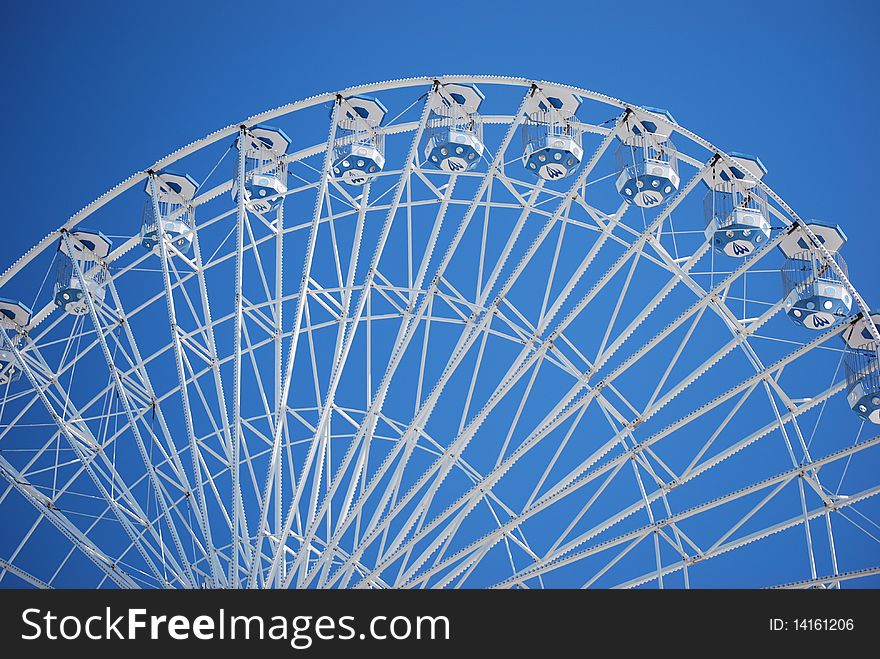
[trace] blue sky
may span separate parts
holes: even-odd
[[[0,251],[0,261],[6,264],[67,217],[123,178],[183,144],[268,107],[356,83],[418,74],[499,73],[571,82],[641,104],[669,107],[681,123],[726,149],[759,153],[770,170],[768,181],[800,214],[838,221],[854,236],[875,225],[872,200],[863,190],[880,144],[878,131],[864,128],[879,101],[876,74],[880,48],[873,32],[878,11],[874,2],[847,2],[843,11],[829,2],[738,2],[722,14],[702,2],[668,2],[660,13],[653,2],[571,3],[559,15],[536,10],[534,2],[474,2],[465,10],[444,11],[439,5],[385,1],[362,12],[360,3],[263,3],[259,14],[238,2],[158,2],[147,5],[93,1],[84,3],[13,3],[5,12],[1,51],[9,95],[0,110],[11,157],[1,163],[8,229]],[[876,241],[861,240],[847,248],[856,285],[865,288],[877,279]],[[35,172],[51,181],[53,191],[35,204],[32,189]]]
[[[871,184],[880,137],[870,126],[879,100],[875,81],[880,52],[873,30],[878,17],[873,3],[848,2],[844,12],[825,2],[738,2],[722,15],[703,2],[675,2],[658,12],[656,2],[576,3],[557,15],[527,2],[483,2],[444,11],[437,3],[385,2],[362,11],[363,3],[263,3],[258,13],[242,2],[163,2],[138,5],[106,2],[17,4],[6,11],[0,44],[8,93],[0,109],[10,155],[0,163],[6,230],[0,249],[0,270],[78,210],[123,179],[183,145],[262,110],[319,93],[374,80],[449,73],[493,73],[553,80],[592,89],[642,105],[668,108],[680,123],[726,150],[756,153],[770,170],[766,180],[802,217],[840,223],[851,239],[845,250],[852,281],[874,307],[880,305],[877,228]]]

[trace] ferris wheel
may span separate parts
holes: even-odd
[[[116,186],[53,231],[0,275],[0,524],[0,586],[165,588],[684,587],[877,585],[880,572],[880,441],[879,312],[874,312],[849,280],[843,255],[848,234],[835,218],[803,220],[767,185],[768,171],[758,156],[722,151],[677,123],[672,113],[561,84],[492,75],[393,80],[324,94],[265,112],[191,143]]]

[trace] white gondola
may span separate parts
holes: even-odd
[[[19,333],[25,330],[29,324],[32,316],[31,309],[20,302],[3,298],[0,298],[0,331],[6,332],[11,331],[15,333],[15,338],[10,338],[8,332],[6,336],[12,341],[17,341]],[[5,340],[0,345],[0,385],[7,385],[21,378],[22,371],[14,352],[8,349]]]
[[[846,236],[838,226],[812,222],[808,226],[830,254],[838,267],[834,267],[808,240],[802,231],[795,230],[780,242],[780,249],[786,257],[782,270],[782,279],[785,310],[791,320],[802,327],[813,330],[824,330],[839,322],[850,313],[853,301],[837,269],[846,275],[847,265],[838,251],[846,241]]]
[[[258,125],[245,130],[244,145],[241,137],[236,143],[239,150],[244,149],[245,165],[244,197],[246,207],[254,212],[265,214],[277,209],[283,202],[283,196],[287,191],[287,165],[283,158],[292,142],[283,130],[265,125]],[[238,164],[236,163],[233,178],[232,196],[237,202],[238,196]]]
[[[875,424],[880,424],[880,359],[878,359],[878,344],[874,342],[869,342],[856,349],[849,349],[844,357],[847,386],[847,399],[852,409],[860,418]]]
[[[150,251],[157,247],[160,231],[166,235],[177,250],[183,253],[189,252],[193,239],[194,219],[191,204],[197,189],[197,183],[188,175],[165,170],[158,172],[151,176],[145,187],[145,191],[151,198],[145,202],[142,219],[141,236],[141,245]],[[158,207],[158,218],[155,214]]]
[[[0,328],[10,330],[22,331],[27,328],[32,316],[32,312],[30,308],[19,301],[12,300],[4,298],[0,298]]]
[[[869,327],[869,320],[864,314],[860,314],[852,323],[849,327],[845,328],[840,336],[850,349],[858,349],[863,345],[874,340],[874,338]],[[876,328],[880,328],[880,309],[874,309],[870,315],[870,320]]]
[[[582,134],[575,114],[583,101],[578,95],[570,93],[552,92],[552,95],[545,96],[538,102],[538,110],[529,114],[523,125],[523,152],[522,161],[525,168],[537,177],[548,181],[559,180],[570,176],[579,166],[583,157]]]
[[[668,111],[655,108],[646,108],[647,112],[640,110],[629,110],[618,135],[620,143],[616,153],[618,167],[620,172],[616,181],[616,187],[620,195],[628,202],[644,208],[655,207],[670,199],[678,190],[680,183],[677,154],[670,137],[676,121]]]
[[[736,258],[747,257],[769,241],[771,231],[770,218],[766,193],[757,184],[767,171],[760,159],[744,154],[732,153],[733,165],[720,159],[710,167],[703,180],[709,189],[704,199],[705,233],[708,241],[717,252]]]
[[[68,235],[73,249],[69,253],[67,241],[63,236],[59,244],[59,252],[56,258],[56,267],[54,289],[54,300],[56,305],[72,315],[86,315],[89,311],[86,295],[90,295],[94,302],[101,302],[104,298],[108,272],[102,262],[110,253],[112,242],[102,233],[81,228],[77,228]],[[76,265],[78,265],[84,281],[78,275]]]
[[[385,106],[377,99],[364,96],[354,96],[339,100],[340,105],[337,115],[337,128],[333,151],[332,173],[334,177],[351,186],[362,186],[370,178],[381,172],[385,165],[384,144],[384,134],[380,128],[387,112]]]
[[[424,152],[426,162],[438,169],[453,173],[468,171],[476,167],[481,160],[484,150],[482,131],[482,121],[478,113],[479,106],[485,98],[475,85],[448,84],[437,87],[426,128],[426,142]]]

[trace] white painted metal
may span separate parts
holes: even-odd
[[[774,276],[778,243],[796,231],[837,269],[813,231],[761,179],[755,183],[769,195],[776,234],[757,254],[736,263],[717,262],[688,211],[707,168],[734,160],[682,126],[672,126],[687,184],[666,206],[646,213],[615,198],[607,151],[631,105],[595,92],[547,82],[488,76],[442,76],[364,85],[282,106],[194,142],[127,180],[72,217],[0,275],[0,291],[25,290],[38,301],[28,327],[4,327],[3,347],[21,367],[22,379],[0,387],[0,514],[23,501],[30,505],[31,522],[0,559],[0,576],[43,588],[67,584],[75,561],[88,558],[98,586],[108,580],[120,587],[533,587],[546,585],[701,586],[702,571],[775,533],[799,533],[803,572],[774,580],[795,587],[831,587],[877,576],[876,566],[852,564],[842,527],[871,543],[871,534],[853,530],[843,511],[866,514],[863,502],[877,492],[876,480],[850,486],[849,467],[877,461],[878,440],[828,439],[825,409],[842,403],[843,382],[832,366],[854,326],[880,341],[862,294],[838,271],[855,304],[848,321],[807,341],[786,324]],[[283,158],[292,185],[271,217],[228,202],[232,179],[201,185],[185,212],[198,212],[191,255],[162,238],[153,253],[139,250],[136,218],[126,226],[118,210],[130,190],[146,179],[156,214],[155,171],[223,154],[218,147],[266,121],[290,122],[293,151]],[[520,168],[515,135],[538,99],[574,93],[603,111],[605,122],[578,125],[594,147],[569,186],[536,181]],[[478,84],[485,95],[486,163],[455,175],[421,166],[418,157],[433,95],[445,85]],[[397,114],[391,99],[407,98],[409,109],[384,128],[387,167],[356,191],[329,176],[340,98],[376,95]],[[120,245],[98,260],[108,270],[107,299],[86,297],[89,319],[68,319],[29,282],[41,280],[55,243],[74,249],[72,229],[93,222]],[[778,444],[783,459],[777,476],[740,465],[738,486],[719,493],[711,488],[716,468]],[[66,550],[43,572],[19,564],[39,535],[59,531]],[[722,531],[707,539],[692,522],[730,509],[736,501],[752,501],[746,512],[729,513]],[[326,140],[296,130],[296,119],[330,105]],[[493,89],[520,88],[518,108],[493,106]],[[699,439],[680,465],[668,449],[685,438]],[[815,367],[821,387],[786,377]],[[562,506],[574,511],[558,528],[549,521]],[[239,153],[235,176],[242,190],[245,162]],[[756,529],[759,514],[774,520]],[[112,232],[100,223],[113,214]]]

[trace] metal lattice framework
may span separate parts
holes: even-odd
[[[391,81],[320,95],[264,113],[190,144],[121,183],[50,234],[0,276],[0,295],[34,305],[29,325],[4,331],[3,345],[22,372],[0,391],[0,513],[4,530],[0,566],[3,584],[141,587],[482,587],[787,585],[809,587],[871,582],[878,573],[878,437],[845,404],[841,332],[870,314],[865,302],[805,223],[763,182],[774,227],[770,240],[741,261],[715,254],[703,233],[703,174],[728,155],[679,125],[674,130],[682,187],[666,204],[647,210],[623,202],[613,186],[619,170],[612,153],[622,123],[635,106],[585,89],[508,77],[450,76]],[[788,321],[781,301],[779,242],[796,231],[836,273],[854,300],[851,316],[829,329],[812,334]],[[433,94],[450,83],[478,84],[487,97],[481,110],[485,152],[479,168],[451,173],[432,168],[422,157]],[[541,182],[522,167],[519,132],[544,99],[561,90],[584,97],[575,121],[585,154],[577,173],[561,181]],[[384,127],[385,168],[359,188],[341,183],[331,173],[339,104],[354,95],[376,95],[390,109]],[[72,252],[81,225],[100,230],[115,241],[110,255],[93,266],[106,279],[103,299],[86,295],[87,315],[71,316],[54,306],[50,281],[59,243]],[[261,214],[229,192],[245,185],[245,157],[234,144],[265,121],[283,128],[293,143],[279,167],[289,178],[281,206]],[[157,218],[156,173],[170,166],[199,180],[197,195],[176,214],[194,222],[191,252],[164,238],[150,251],[139,244],[145,186]],[[95,276],[73,261],[79,282]],[[869,317],[864,325],[875,343],[880,337]]]

